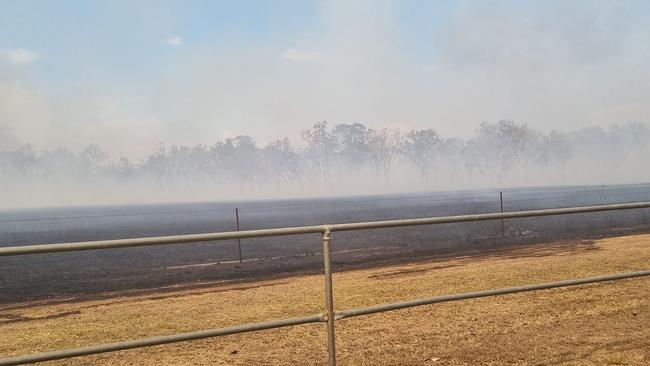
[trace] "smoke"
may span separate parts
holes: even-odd
[[[330,125],[325,121],[301,132],[305,147],[296,147],[287,137],[261,147],[249,136],[243,135],[216,141],[209,145],[162,145],[140,161],[122,157],[117,163],[96,145],[88,145],[78,154],[61,148],[45,152],[26,146],[13,150],[0,150],[0,190],[5,193],[4,207],[45,206],[193,201],[348,195],[453,189],[474,189],[519,186],[632,183],[650,181],[650,172],[642,168],[650,151],[650,126],[641,124],[613,125],[606,129],[595,127],[564,133],[554,132],[544,134],[525,125],[506,120],[496,123],[482,123],[470,140],[442,136],[432,129],[402,131],[397,129],[371,129],[360,123]]]
[[[0,150],[14,151],[29,143],[37,152],[64,149],[78,155],[91,142],[107,153],[110,164],[118,164],[123,156],[134,164],[143,164],[159,146],[212,146],[218,141],[244,134],[254,138],[260,148],[286,136],[296,148],[307,148],[299,133],[315,121],[361,122],[378,131],[384,128],[412,130],[433,128],[441,136],[471,141],[481,121],[522,120],[533,129],[548,136],[553,129],[566,134],[593,126],[648,122],[650,91],[650,25],[647,6],[636,2],[546,1],[537,3],[512,1],[433,4],[369,0],[320,2],[313,20],[289,37],[254,37],[234,31],[197,40],[167,26],[156,39],[159,46],[170,49],[148,78],[134,79],[104,69],[99,56],[83,58],[99,63],[85,65],[83,77],[53,81],[29,73],[29,69],[54,61],[44,50],[29,51],[39,55],[28,65],[0,64]],[[457,187],[457,183],[441,178],[421,184],[416,170],[404,168],[401,179],[373,188],[376,192]],[[560,173],[543,181],[558,184],[612,180],[605,170],[580,169],[599,165],[581,156],[582,161],[568,178]],[[619,181],[635,181],[645,178],[635,156],[628,156],[625,164],[615,164]],[[472,187],[536,183],[508,175],[497,182],[488,174],[462,186]],[[208,194],[153,194],[146,200],[201,199],[221,194],[216,187]],[[169,20],[155,10],[141,15],[153,29]],[[297,195],[321,194],[320,188],[311,190],[309,181],[300,183]],[[356,193],[355,178],[334,190],[341,193]],[[129,59],[125,54],[118,55],[134,66],[155,62],[150,59]],[[255,188],[258,196],[277,196],[277,189]],[[94,202],[95,192],[73,202]],[[125,4],[115,3],[111,11],[118,14]],[[120,201],[128,200],[118,189],[113,196]],[[95,183],[111,191],[111,183]],[[181,41],[169,46],[170,35]],[[249,191],[241,190],[238,194],[250,196]],[[376,187],[369,176],[366,184]],[[145,192],[148,183],[139,182]]]

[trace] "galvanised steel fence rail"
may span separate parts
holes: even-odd
[[[327,313],[265,322],[247,324],[230,327],[191,332],[55,351],[0,359],[0,366],[16,365],[61,359],[192,340],[319,322],[326,322],[328,332],[328,363],[332,366],[336,365],[335,336],[334,324],[336,320],[423,305],[554,288],[641,277],[650,275],[650,270],[646,270],[593,277],[496,289],[439,296],[336,312],[334,308],[330,245],[332,232],[412,226],[508,219],[622,210],[650,208],[650,202],[632,203],[498,213],[382,221],[350,223],[215,233],[82,242],[8,247],[0,248],[0,257],[47,253],[174,244],[248,238],[318,233],[322,235],[323,245],[325,282],[326,286],[325,300]]]

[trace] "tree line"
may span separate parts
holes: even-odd
[[[648,125],[636,123],[589,128],[568,132],[542,133],[523,123],[504,120],[494,123],[481,123],[472,137],[464,139],[442,136],[433,129],[403,130],[389,128],[372,129],[361,123],[332,124],[322,121],[301,132],[301,142],[295,144],[286,137],[260,147],[251,136],[242,135],[217,141],[210,145],[161,145],[142,160],[135,161],[127,157],[112,158],[96,144],[90,144],[78,153],[67,149],[41,150],[29,145],[10,150],[0,148],[0,187],[7,192],[19,190],[38,190],[45,182],[63,187],[66,183],[120,187],[151,187],[158,192],[174,192],[227,189],[241,192],[298,190],[302,194],[321,191],[330,186],[340,186],[344,180],[349,184],[374,182],[380,185],[389,185],[393,182],[412,182],[415,188],[438,187],[440,182],[460,187],[516,184],[538,176],[573,177],[577,170],[587,172],[609,166],[621,168],[624,162],[638,163],[649,152],[650,132]]]

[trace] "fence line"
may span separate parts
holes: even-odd
[[[319,322],[323,322],[326,316],[322,314],[292,318],[274,321],[247,324],[230,327],[191,332],[120,342],[55,351],[23,356],[0,359],[0,366],[19,365],[24,364],[56,360],[87,355],[111,352],[158,345],[188,341],[220,336],[291,326]]]
[[[327,322],[328,338],[328,361],[330,366],[336,366],[335,335],[334,324],[336,320],[357,316],[443,302],[500,295],[632,278],[650,275],[650,270],[641,271],[554,282],[439,296],[336,312],[334,306],[330,245],[332,232],[424,225],[532,217],[620,210],[650,208],[650,202],[631,203],[511,212],[505,213],[483,214],[365,222],[242,231],[215,233],[86,242],[9,247],[0,248],[0,256],[10,256],[47,253],[157,245],[176,244],[192,242],[317,233],[322,234],[324,261],[326,314],[322,314],[208,330],[92,346],[0,359],[0,366],[15,365],[67,358],[198,339],[318,322]]]
[[[321,322],[329,322],[328,316],[324,314],[317,314],[309,316],[298,317],[281,320],[246,324],[237,326],[169,335],[130,341],[118,342],[31,355],[0,359],[0,366],[18,365],[22,364],[56,360],[61,359],[151,346],[195,340],[255,331]],[[586,284],[641,277],[650,275],[650,270],[592,277],[572,280],[552,282],[489,290],[438,296],[429,298],[348,310],[335,313],[334,320],[378,313],[431,304],[502,295],[556,288],[575,286]]]
[[[50,244],[4,247],[0,248],[0,256],[9,256],[33,254],[76,251],[147,246],[201,242],[249,238],[324,233],[327,228],[333,232],[425,225],[483,221],[561,215],[568,214],[598,212],[632,209],[650,208],[650,202],[639,202],[634,203],[599,205],[567,208],[518,211],[502,213],[477,214],[379,221],[306,226],[213,233],[165,236],[127,239],[119,239],[70,243]]]
[[[89,219],[136,216],[161,216],[177,214],[189,214],[219,212],[228,212],[237,207],[247,210],[256,209],[271,209],[304,207],[311,203],[308,198],[300,198],[301,203],[283,203],[283,199],[276,203],[251,205],[247,202],[229,202],[221,207],[213,208],[186,210],[157,211],[129,212],[66,216],[16,218],[18,219],[0,219],[0,223],[69,220],[76,219]],[[390,201],[425,199],[432,203],[445,202],[452,198],[456,201],[472,199],[470,197],[482,196],[484,200],[491,194],[497,194],[501,191],[497,189],[481,189],[473,190],[469,189],[454,192],[440,191],[390,195],[386,197],[377,195],[372,195],[339,199],[328,201],[328,198],[314,198],[318,204],[330,206],[339,206],[354,203],[372,203]],[[635,184],[603,185],[583,186],[579,185],[573,186],[564,186],[537,188],[533,187],[523,188],[510,188],[502,191],[515,196],[522,193],[541,192],[542,196],[569,190],[576,194],[585,191],[592,191],[596,192],[604,188],[614,190],[632,187],[650,187],[650,183],[637,183]],[[551,196],[522,199],[516,199],[520,202],[534,201],[552,199],[570,199],[574,196]],[[632,195],[642,193],[647,193],[647,191],[626,191],[624,192],[608,192],[607,195]],[[193,203],[189,202],[180,205],[188,205]]]

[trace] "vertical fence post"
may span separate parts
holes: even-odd
[[[243,262],[242,255],[241,242],[241,238],[238,238],[238,246],[239,262],[241,263]],[[240,229],[240,225],[238,209],[239,208],[235,208],[236,220],[236,229],[239,233]]]
[[[500,192],[500,213],[504,213],[503,197],[503,193],[501,190]],[[503,236],[505,235],[504,226],[504,220],[502,217],[501,222],[501,235]]]
[[[326,289],[327,324],[328,338],[328,366],[336,366],[335,336],[334,327],[335,316],[333,300],[333,290],[331,266],[331,255],[330,250],[331,232],[329,227],[325,227],[322,234],[323,246],[324,270]]]

